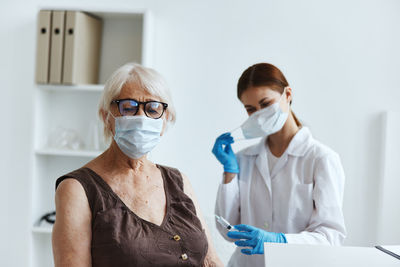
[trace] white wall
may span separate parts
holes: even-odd
[[[311,129],[315,137],[330,146],[341,155],[347,178],[344,205],[348,234],[347,245],[373,245],[377,238],[377,207],[381,166],[380,156],[382,141],[381,113],[385,110],[399,111],[400,55],[400,2],[396,0],[285,1],[281,0],[267,1],[195,1],[181,0],[159,1],[152,0],[128,1],[119,0],[51,1],[3,0],[0,10],[0,78],[2,95],[0,109],[2,121],[0,135],[0,177],[2,192],[0,196],[0,266],[27,266],[29,243],[29,185],[32,151],[32,96],[33,92],[36,12],[39,5],[63,6],[70,5],[149,7],[154,13],[154,67],[165,76],[171,87],[178,114],[178,122],[151,156],[163,163],[178,167],[190,177],[205,214],[212,216],[216,192],[222,169],[210,152],[217,135],[238,126],[247,116],[236,97],[235,85],[242,71],[253,63],[264,61],[274,63],[284,71],[294,91],[294,111]]]

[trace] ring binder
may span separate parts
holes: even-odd
[[[48,83],[49,79],[49,65],[50,55],[51,33],[51,27],[52,11],[42,10],[38,13],[37,36],[36,61],[36,82],[42,84]]]
[[[64,84],[94,84],[98,82],[98,77],[102,24],[101,20],[86,13],[75,11],[67,11],[66,18],[65,54],[64,66],[63,70],[64,74]]]
[[[64,44],[64,35],[65,15],[65,11],[53,11],[52,22],[51,44],[50,63],[50,78],[49,82],[53,84],[58,84],[62,83],[63,66]]]

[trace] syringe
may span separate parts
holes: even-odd
[[[234,227],[227,221],[222,217],[221,216],[215,215],[216,218],[218,223],[228,230],[232,230]]]

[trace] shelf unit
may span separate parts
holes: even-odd
[[[43,214],[55,210],[54,200],[56,179],[62,175],[80,167],[102,153],[106,147],[103,143],[97,147],[91,144],[94,138],[94,130],[98,133],[97,138],[102,139],[97,113],[98,102],[104,87],[104,83],[114,70],[128,62],[137,62],[146,66],[151,66],[151,15],[149,11],[144,9],[116,9],[81,6],[47,7],[39,7],[40,10],[73,10],[87,12],[101,18],[103,22],[103,28],[99,72],[99,83],[86,85],[63,85],[39,84],[34,86],[34,134],[33,167],[31,182],[31,214],[30,267],[41,267],[54,266],[51,244],[51,226],[44,222],[40,225],[38,221]],[[57,148],[49,146],[49,137],[60,128],[73,130],[78,135],[82,145],[76,149]]]

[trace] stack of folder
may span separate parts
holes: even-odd
[[[38,17],[37,50],[36,63],[36,82],[40,84],[68,84],[72,85],[81,84],[97,84],[98,82],[102,28],[102,20],[90,14],[78,11],[54,11],[40,10]]]

